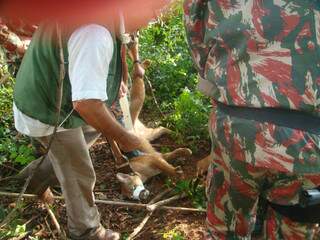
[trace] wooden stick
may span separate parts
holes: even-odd
[[[163,191],[162,191],[157,195],[148,203],[149,205],[152,204],[156,203],[157,201],[161,200],[161,198],[165,196],[167,194],[171,192],[172,190],[173,189],[169,188],[167,189]]]
[[[148,213],[139,225],[140,226],[137,226],[134,230],[129,236],[127,239],[128,240],[132,240],[136,238],[137,236],[141,231],[144,227],[145,225],[153,214],[154,212],[153,210],[152,212],[148,212]]]
[[[46,218],[44,218],[46,225],[49,230],[50,231],[53,238],[53,239],[57,240],[57,238],[51,228]]]
[[[48,204],[47,203],[43,203],[45,204],[45,207],[53,223],[53,224],[55,227],[59,236],[61,236],[61,234],[62,234],[60,225],[55,216],[53,212],[50,208]]]
[[[158,202],[147,206],[147,210],[152,212],[156,210],[159,207],[172,202],[173,201],[186,197],[186,195],[184,194],[180,195],[176,195],[172,197]]]
[[[109,201],[96,199],[95,203],[99,203],[108,205],[119,206],[137,208],[144,208],[148,210],[147,207],[151,205],[147,204],[144,204],[136,203],[121,201]],[[167,210],[180,211],[205,213],[206,211],[207,210],[201,209],[191,208],[179,207],[161,206],[156,209]],[[14,197],[18,197],[19,195],[18,193],[0,192],[0,196]],[[22,196],[25,198],[29,198],[33,199],[38,197],[37,195],[29,194],[23,194]],[[63,199],[65,198],[61,197],[54,196],[54,199],[61,200],[65,200]]]
[[[1,163],[1,166],[10,170],[14,171],[15,172],[20,172],[18,170],[13,167],[7,165],[3,163]]]
[[[134,230],[127,239],[128,240],[132,240],[136,238],[143,228],[153,214],[155,209],[160,206],[161,202],[163,203],[165,201],[162,201],[157,203],[155,202],[159,200],[168,193],[172,191],[172,189],[168,189],[160,193],[152,199],[149,203],[149,205],[155,206],[153,210],[148,213],[142,221]],[[168,203],[169,201],[165,202]],[[171,199],[173,199],[172,197]]]

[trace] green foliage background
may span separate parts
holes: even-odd
[[[8,67],[5,63],[5,56],[2,50],[0,48],[0,79],[3,81],[0,85],[0,164],[7,162],[20,165],[24,165],[35,159],[32,146],[30,144],[30,139],[22,136],[17,133],[14,127],[12,110],[13,98],[13,93],[14,79],[9,72]],[[6,79],[5,81],[2,79]]]
[[[161,110],[165,113],[166,117],[161,123],[175,131],[175,136],[179,142],[188,142],[190,146],[194,146],[195,141],[201,139],[208,140],[207,127],[210,105],[209,100],[196,91],[197,79],[197,74],[193,65],[186,39],[183,21],[183,12],[181,7],[177,7],[172,10],[171,14],[151,25],[140,33],[140,52],[142,59],[149,59],[153,62],[146,72],[146,80],[150,80],[155,91],[155,95],[160,104]],[[146,99],[145,107],[155,110],[151,97]]]

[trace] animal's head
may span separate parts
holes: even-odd
[[[138,200],[145,200],[149,197],[150,193],[144,186],[142,181],[139,175],[135,173],[136,174],[132,175],[121,173],[117,173],[116,178],[120,181],[121,185],[121,189],[122,195],[123,195],[128,198]]]

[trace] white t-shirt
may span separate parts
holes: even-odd
[[[68,41],[69,65],[69,76],[71,85],[72,101],[91,99],[97,99],[103,101],[107,100],[108,97],[106,93],[106,81],[109,69],[109,65],[113,55],[113,39],[109,31],[103,26],[94,24],[90,24],[81,27],[74,31]],[[15,124],[16,129],[21,133],[33,137],[39,137],[51,135],[53,133],[54,127],[43,123],[38,120],[29,117],[24,114],[14,105],[13,108]],[[61,126],[57,131],[63,131],[64,130]]]

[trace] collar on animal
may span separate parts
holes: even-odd
[[[132,198],[136,200],[140,200],[140,193],[145,190],[145,187],[142,185],[140,185],[136,187],[133,193]]]
[[[138,157],[144,155],[144,153],[138,150],[133,150],[133,151],[125,153],[124,152],[125,157],[129,160],[133,158]]]

